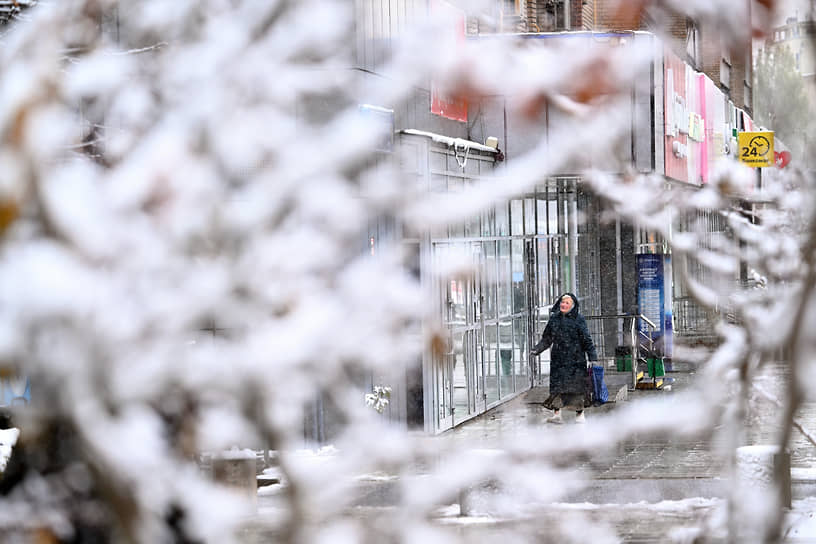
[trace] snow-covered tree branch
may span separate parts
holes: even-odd
[[[571,460],[613,456],[620,445],[637,437],[722,437],[731,463],[745,431],[746,407],[756,373],[782,359],[789,368],[777,443],[784,448],[794,432],[814,432],[799,421],[814,340],[814,173],[792,168],[764,173],[760,191],[753,171],[727,156],[705,186],[672,185],[633,159],[635,117],[642,80],[653,76],[656,42],[640,42],[638,33],[595,43],[561,41],[545,47],[512,36],[486,35],[449,42],[450,22],[428,6],[403,2],[410,24],[368,41],[360,22],[376,2],[328,0],[158,0],[125,4],[113,0],[41,1],[0,35],[0,376],[24,375],[33,383],[30,406],[9,411],[19,433],[11,462],[0,475],[0,531],[13,535],[47,534],[53,541],[200,542],[240,541],[252,532],[253,501],[241,500],[201,470],[204,454],[237,448],[273,452],[280,482],[262,528],[280,542],[472,540],[438,522],[442,506],[464,501],[463,493],[487,484],[494,492],[496,514],[516,521],[515,542],[541,541],[540,527],[527,523],[540,505],[559,501],[587,481],[573,469]],[[670,242],[675,271],[695,303],[711,315],[717,347],[693,354],[704,377],[686,392],[621,406],[591,430],[529,428],[495,448],[455,433],[428,437],[384,417],[401,406],[396,385],[424,356],[442,358],[460,349],[440,318],[438,288],[482,274],[472,257],[453,251],[418,258],[409,248],[527,193],[549,179],[580,176],[582,189],[602,203],[606,229],[626,224]],[[450,139],[457,161],[488,156],[496,168],[444,191],[414,172],[404,154],[381,152],[394,131],[361,112],[361,104],[384,104],[407,120],[432,79],[434,87],[475,105],[503,104],[502,116],[465,119],[468,139]],[[678,12],[723,26],[722,40],[735,57],[750,43],[752,29],[726,0],[621,2],[620,17],[647,17],[657,28]],[[395,478],[398,509],[371,513],[357,509],[361,485]],[[586,522],[600,541],[615,541],[615,531],[578,514],[551,520],[550,541],[582,541],[574,527]],[[314,423],[317,403],[334,419],[336,433],[321,444],[304,438],[304,426]],[[527,138],[516,155],[487,146],[490,129],[523,131]],[[783,528],[781,502],[761,503],[769,515],[762,528],[772,542]],[[725,225],[718,238],[688,219],[710,213]],[[489,2],[478,2],[465,16],[496,25]],[[364,54],[376,59],[377,74],[358,65]],[[373,225],[389,225],[388,235],[371,235]],[[774,1],[751,3],[771,10]]]

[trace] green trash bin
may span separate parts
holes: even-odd
[[[661,377],[665,376],[665,369],[663,359],[662,357],[651,357],[647,359],[648,370],[649,376],[653,378],[657,377]]]
[[[620,372],[627,371],[632,371],[632,355],[624,355],[626,356],[616,357],[616,370]]]
[[[633,358],[632,356],[631,349],[625,346],[617,346],[615,352],[615,356],[616,370],[620,372],[632,370],[632,362]]]

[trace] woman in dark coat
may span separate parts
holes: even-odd
[[[579,312],[579,304],[576,296],[571,293],[564,293],[552,307],[549,320],[540,340],[532,349],[532,354],[537,355],[551,347],[550,376],[550,394],[544,403],[545,407],[554,411],[553,416],[547,419],[548,422],[561,423],[561,409],[567,407],[576,411],[576,423],[585,423],[585,418],[583,414],[587,373],[587,360],[597,361],[596,351],[584,318]]]

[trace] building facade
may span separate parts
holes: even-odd
[[[550,306],[561,292],[576,292],[602,357],[613,357],[616,346],[625,341],[622,320],[603,318],[646,312],[639,293],[638,266],[641,254],[671,255],[671,241],[618,220],[611,224],[601,224],[603,203],[584,190],[580,172],[593,163],[589,156],[583,164],[573,164],[530,189],[459,224],[401,238],[417,256],[417,273],[434,297],[435,311],[444,332],[440,350],[429,347],[405,379],[390,377],[395,396],[385,416],[434,433],[444,431],[517,395],[547,378],[548,360],[528,360],[529,349],[545,326]],[[470,39],[499,39],[508,32],[536,47],[548,47],[568,39],[594,48],[600,43],[612,47],[627,43],[649,48],[654,54],[648,75],[632,84],[628,115],[633,121],[614,162],[631,165],[639,172],[663,174],[668,185],[693,190],[708,183],[717,161],[736,153],[735,131],[752,129],[746,59],[729,59],[717,37],[715,47],[707,45],[705,31],[687,17],[676,17],[665,40],[649,32],[617,29],[628,21],[614,20],[608,4],[599,0],[586,2],[499,1],[489,22],[468,19],[462,10],[460,32]],[[558,111],[545,112],[540,123],[531,126],[518,123],[508,113],[507,97],[484,98],[478,105],[457,104],[454,98],[438,96],[431,81],[403,105],[377,104],[393,111],[395,144],[407,173],[428,191],[457,192],[489,179],[501,180],[506,166],[527,152],[558,125]],[[388,57],[388,48],[398,37],[395,29],[405,28],[435,9],[458,9],[454,2],[409,0],[391,1],[388,10],[378,0],[358,0],[355,20],[358,26],[356,66],[362,79],[375,78]],[[696,307],[680,283],[669,279],[666,307],[654,319],[662,334],[705,334],[712,318]],[[727,235],[724,221],[714,210],[686,217],[675,226],[678,231],[705,228],[709,239]],[[437,263],[451,253],[469,256],[473,272],[466,276],[441,280],[434,272]],[[722,61],[715,79],[703,71],[712,58]],[[501,152],[485,144],[491,136],[499,137]],[[374,226],[370,240],[383,235],[381,226]],[[637,20],[637,26],[647,27],[655,21]],[[615,29],[592,33],[582,29]],[[534,32],[542,28],[565,32]],[[385,378],[372,376],[371,385]]]

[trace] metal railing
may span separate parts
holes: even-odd
[[[587,321],[600,359],[606,360],[610,359],[606,338],[609,332],[603,329],[603,323],[614,320],[618,322],[614,328],[616,338],[615,347],[619,345],[627,346],[631,351],[632,362],[631,369],[631,389],[635,388],[637,384],[637,376],[640,363],[646,363],[646,359],[654,354],[654,334],[658,326],[645,316],[641,314],[616,314],[614,315],[584,316]],[[646,325],[645,331],[636,326],[638,318]],[[595,322],[600,322],[599,326],[590,326]]]

